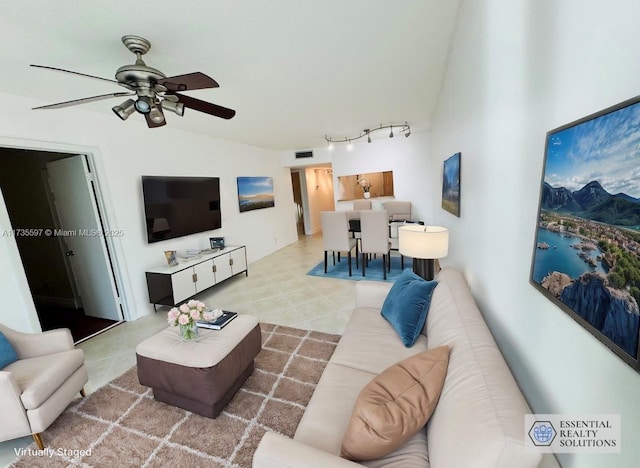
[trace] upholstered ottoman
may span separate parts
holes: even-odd
[[[261,332],[258,319],[250,315],[240,314],[222,330],[199,329],[200,336],[197,341],[187,342],[181,340],[177,327],[170,327],[140,343],[136,349],[138,379],[141,384],[152,388],[155,399],[207,417],[215,418],[252,372],[254,367],[254,359],[261,348]]]

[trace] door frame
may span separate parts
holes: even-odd
[[[11,138],[0,136],[0,147],[4,148],[51,152],[85,156],[88,168],[93,177],[95,201],[105,230],[114,230],[118,227],[112,221],[115,217],[110,195],[105,181],[106,177],[99,148],[91,146],[77,145],[34,140]],[[110,236],[104,238],[110,254],[108,260],[119,296],[115,300],[120,303],[123,319],[127,321],[131,320],[131,312],[134,304],[131,284],[124,260],[125,256],[120,237]],[[31,313],[39,325],[35,306],[16,242],[13,239],[13,245],[16,257],[8,259],[13,261],[13,266],[20,274],[16,275],[16,281],[21,288],[18,292],[24,305],[30,305]]]

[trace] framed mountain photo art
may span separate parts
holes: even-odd
[[[459,217],[460,217],[460,173],[461,153],[458,152],[444,161],[443,168],[442,197],[442,208]]]
[[[638,352],[640,321],[640,96],[548,132],[541,185],[530,281],[535,287],[638,372],[640,368]]]

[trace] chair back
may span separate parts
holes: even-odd
[[[407,201],[388,201],[383,204],[383,208],[387,211],[389,221],[394,221],[411,220],[411,210],[412,206],[411,202]]]
[[[349,251],[351,247],[349,230],[349,226],[347,218],[347,213],[344,211],[323,211],[321,214],[321,221],[323,236],[323,246],[325,251]]]
[[[372,204],[371,200],[354,200],[353,203],[353,210],[371,210],[372,208]]]
[[[370,211],[362,211],[360,220],[361,224],[361,237],[362,253],[378,253],[389,254],[389,236],[388,215],[385,210],[372,210]]]

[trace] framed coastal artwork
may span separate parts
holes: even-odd
[[[243,212],[260,209],[274,207],[275,203],[273,181],[273,177],[238,177],[237,181],[239,208],[240,212]]]
[[[535,287],[636,370],[640,372],[638,349],[640,325],[640,155],[640,96],[548,132],[546,138],[545,158],[540,191],[539,206],[530,280]]]
[[[442,189],[442,208],[459,217],[460,215],[460,171],[461,153],[457,153],[444,161]]]

